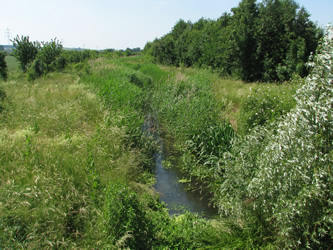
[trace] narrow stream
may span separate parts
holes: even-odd
[[[186,191],[186,184],[178,182],[181,178],[181,174],[174,168],[165,168],[163,165],[164,160],[168,160],[168,153],[166,149],[166,144],[167,142],[163,140],[158,132],[157,123],[151,115],[149,115],[146,121],[144,126],[146,131],[150,130],[150,134],[154,136],[155,140],[159,143],[160,151],[155,153],[156,179],[155,189],[160,195],[160,200],[166,203],[170,215],[181,214],[187,211],[193,212],[198,214],[204,217],[210,218],[217,215],[217,210],[209,205],[209,201],[204,195],[199,192]]]

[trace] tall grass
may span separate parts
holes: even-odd
[[[86,85],[81,84],[70,75],[54,74],[46,79],[41,79],[32,84],[22,79],[8,81],[4,87],[7,94],[6,108],[1,115],[0,152],[0,190],[0,228],[1,247],[25,247],[34,248],[57,247],[77,247],[83,244],[94,245],[97,238],[102,237],[103,230],[95,227],[101,211],[99,204],[104,202],[104,196],[103,191],[110,181],[135,182],[139,180],[142,172],[137,163],[142,157],[140,152],[125,147],[122,141],[126,136],[124,128],[109,125],[118,122],[119,116],[111,116],[109,111],[102,106],[97,95],[91,92]]]

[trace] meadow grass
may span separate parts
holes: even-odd
[[[1,193],[0,197],[1,245],[8,247],[17,247],[22,246],[31,248],[48,247],[72,247],[82,243],[95,230],[94,236],[103,233],[93,228],[96,221],[99,209],[96,205],[96,201],[103,198],[102,188],[110,183],[118,181],[126,183],[135,182],[140,174],[136,164],[141,157],[139,152],[125,147],[122,142],[125,135],[124,129],[114,126],[110,126],[110,119],[117,120],[116,114],[111,115],[102,105],[97,95],[90,91],[86,85],[79,83],[77,78],[67,74],[52,74],[46,78],[40,79],[32,83],[24,80],[10,80],[3,85],[7,95],[4,112],[0,115],[0,172]]]
[[[15,71],[19,69],[19,63],[17,59],[13,56],[6,56],[5,59],[7,66],[9,72]]]
[[[255,83],[245,83],[239,80],[234,80],[218,77],[215,76],[213,80],[212,86],[212,90],[215,98],[222,108],[219,113],[220,118],[228,120],[236,131],[238,128],[238,117],[241,106],[243,100],[249,96],[253,88],[259,84]]]
[[[86,248],[90,247],[163,249],[168,248],[243,248],[257,246],[255,232],[245,229],[237,222],[231,222],[224,218],[219,221],[210,222],[190,213],[170,218],[166,209],[158,200],[150,186],[154,183],[152,159],[156,149],[152,140],[144,135],[142,128],[146,113],[151,112],[159,118],[161,125],[172,139],[180,156],[179,163],[183,170],[203,182],[212,182],[210,188],[217,186],[213,182],[224,170],[219,158],[229,148],[234,132],[227,122],[231,122],[235,129],[238,125],[238,115],[247,98],[260,84],[248,84],[238,81],[223,79],[208,71],[186,68],[164,67],[146,62],[139,56],[124,58],[99,58],[86,63],[69,67],[66,73],[53,73],[30,83],[13,70],[3,86],[7,96],[0,119],[0,247],[53,248]],[[269,89],[282,88],[274,85],[267,85]]]

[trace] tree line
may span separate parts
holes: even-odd
[[[50,72],[59,71],[63,71],[67,66],[71,65],[78,66],[75,68],[82,68],[82,63],[86,62],[90,59],[96,58],[100,56],[108,57],[133,56],[141,53],[141,48],[126,48],[126,50],[105,49],[101,51],[85,49],[72,50],[64,49],[63,46],[57,38],[52,39],[46,42],[32,41],[30,40],[29,36],[20,36],[18,35],[12,40],[14,49],[11,55],[15,57],[18,61],[21,69],[26,75],[28,80],[34,80]],[[0,47],[0,79],[6,80],[8,76],[8,69],[5,59],[6,53],[2,52],[3,47]]]
[[[311,53],[315,51],[319,40],[323,35],[323,29],[319,28],[314,22],[309,19],[310,15],[304,8],[299,6],[294,0],[264,0],[258,4],[256,0],[242,0],[237,7],[231,9],[231,13],[225,13],[216,20],[202,18],[194,23],[180,19],[169,33],[160,38],[146,44],[144,54],[151,56],[154,62],[167,65],[207,67],[219,71],[221,75],[232,76],[247,81],[282,81],[289,80],[295,73],[303,77],[309,73],[305,65]]]

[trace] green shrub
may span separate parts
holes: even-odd
[[[27,76],[28,80],[34,80],[39,77],[48,73],[51,72],[55,71],[61,67],[63,62],[59,61],[59,58],[61,54],[62,50],[62,46],[57,39],[55,39],[48,42],[42,42],[42,46],[39,50],[36,57],[28,69]]]
[[[87,75],[91,74],[91,68],[87,62],[80,62],[73,65],[73,67],[74,71],[81,77],[85,75]]]
[[[67,65],[71,64],[75,63],[74,64],[82,62],[86,62],[87,60],[96,58],[98,54],[98,52],[97,51],[89,50],[62,50],[61,57],[62,59],[63,57]]]
[[[317,248],[326,249],[331,247],[332,233],[332,205],[333,199],[332,192],[333,180],[331,170],[333,162],[333,119],[331,110],[333,106],[333,89],[332,85],[333,73],[331,65],[333,60],[333,40],[327,35],[322,42],[316,55],[310,65],[313,67],[303,86],[296,93],[296,107],[292,110],[282,119],[269,128],[257,127],[248,135],[241,139],[235,140],[231,152],[224,155],[225,171],[221,179],[222,183],[219,188],[218,201],[221,212],[230,215],[244,225],[262,229],[259,235],[263,240],[270,235],[270,240],[280,248]]]
[[[32,81],[42,76],[43,75],[42,64],[41,60],[37,58],[38,59],[35,59],[29,67],[26,72],[26,76],[29,81]]]
[[[25,73],[30,63],[32,63],[36,57],[40,48],[40,44],[39,42],[35,42],[29,41],[29,36],[21,36],[21,38],[17,35],[18,36],[14,38],[13,43],[15,47],[13,54],[17,59],[20,63],[21,68]]]

